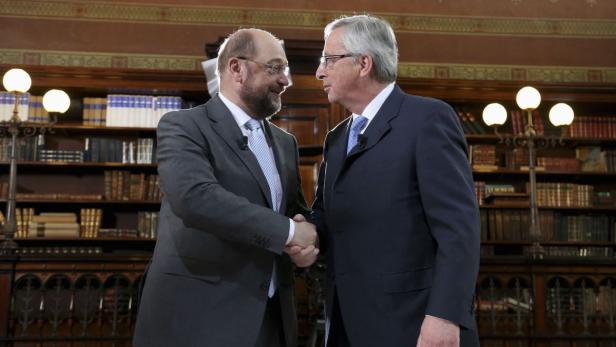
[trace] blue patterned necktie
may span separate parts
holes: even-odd
[[[352,124],[351,127],[348,139],[347,150],[347,154],[356,146],[358,141],[358,137],[362,129],[367,122],[369,120],[365,117],[363,116],[359,116],[354,119]]]
[[[280,178],[273,156],[266,139],[260,122],[255,119],[251,119],[245,123],[245,127],[250,131],[248,138],[248,144],[251,151],[253,152],[266,179],[270,190],[273,210],[279,211],[280,206],[279,206],[282,199],[282,190]]]
[[[282,198],[282,188],[279,174],[277,170],[272,152],[270,150],[260,122],[255,119],[251,119],[243,125],[250,131],[248,138],[248,146],[255,156],[266,179],[270,190],[273,210],[279,211],[280,205]],[[273,297],[275,293],[277,285],[277,279],[276,262],[274,263],[273,269],[268,291],[268,297]]]

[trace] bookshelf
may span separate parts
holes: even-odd
[[[529,255],[532,244],[528,229],[530,215],[528,198],[524,201],[510,202],[496,194],[491,203],[485,198],[489,189],[528,194],[528,153],[502,142],[481,120],[482,109],[490,102],[500,102],[506,105],[510,116],[498,132],[511,138],[521,130],[513,115],[519,110],[512,102],[516,91],[524,84],[489,83],[493,87],[476,94],[482,87],[459,82],[467,87],[466,91],[453,92],[448,96],[434,90],[433,95],[449,101],[457,112],[466,134],[480,206],[481,217],[482,261],[477,286],[476,312],[482,346],[607,346],[615,343],[616,291],[614,267],[616,262],[616,170],[613,154],[616,147],[616,100],[610,97],[616,90],[616,86],[578,85],[535,85],[545,98],[533,118],[541,122],[541,131],[537,141],[542,141],[547,145],[537,150],[537,193],[541,233],[540,243],[545,251],[544,259],[532,259]],[[556,103],[565,101],[576,111],[576,118],[557,147],[548,142],[560,135],[559,129],[552,128],[547,121],[547,110]]]

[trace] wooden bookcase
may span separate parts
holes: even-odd
[[[557,102],[568,102],[575,110],[576,118],[572,126],[578,133],[564,135],[562,143],[538,148],[537,157],[544,160],[545,170],[537,171],[539,211],[539,223],[542,231],[541,244],[546,252],[543,259],[532,259],[526,250],[531,244],[528,228],[529,206],[517,202],[482,202],[480,206],[482,218],[482,257],[476,295],[476,312],[482,346],[608,346],[616,343],[616,289],[614,273],[616,242],[616,171],[612,160],[609,170],[599,171],[583,167],[576,152],[583,148],[593,147],[607,154],[616,151],[616,133],[606,136],[604,127],[616,125],[616,86],[582,84],[578,85],[557,85],[532,83],[542,93],[543,101],[537,112],[543,120],[545,133],[538,141],[559,137],[559,129],[550,129],[547,119],[548,109]],[[481,127],[481,110],[490,102],[501,102],[510,112],[507,122],[498,130],[506,137],[513,138],[511,113],[517,112],[514,93],[525,84],[496,82],[475,83],[460,81],[450,83],[431,81],[401,83],[408,92],[437,97],[448,101],[461,116],[470,114]],[[483,131],[469,131],[466,135],[469,146],[478,146],[484,151],[476,154],[493,158],[493,168],[473,166],[474,181],[487,184],[511,186],[517,192],[528,193],[529,172],[519,166],[528,165],[527,151],[516,164],[514,151],[523,148],[501,142],[492,130],[483,125]],[[588,132],[580,134],[580,122]],[[605,122],[596,124],[597,116]],[[589,191],[578,187],[591,187]]]
[[[149,239],[117,237],[101,237],[93,239],[21,239],[16,241],[25,249],[20,255],[0,257],[0,346],[44,346],[65,344],[129,346],[137,308],[139,283],[155,242]],[[523,253],[529,242],[524,236],[495,239],[485,237],[481,247],[491,250],[483,256],[477,287],[477,319],[483,346],[605,346],[616,344],[616,305],[605,302],[616,302],[616,262],[613,257],[548,257],[534,261]],[[205,80],[201,71],[188,72],[24,66],[33,78],[33,95],[42,95],[45,90],[53,87],[66,89],[73,102],[68,114],[54,127],[55,133],[46,135],[50,145],[75,149],[82,148],[84,137],[105,137],[122,139],[155,138],[154,129],[93,127],[81,125],[83,97],[103,97],[112,93],[182,96],[187,106],[200,104],[208,99]],[[287,42],[294,84],[283,96],[284,106],[273,122],[297,136],[300,146],[302,184],[308,200],[312,201],[323,140],[327,131],[348,115],[340,106],[329,104],[318,81],[314,77],[315,59],[320,53],[321,45]],[[156,164],[19,162],[18,167],[18,192],[31,193],[104,194],[104,171],[127,171],[137,174],[156,174]],[[402,79],[397,82],[406,92],[445,99],[457,110],[473,113],[479,121],[481,111],[487,103],[498,101],[514,111],[515,92],[524,84],[516,82]],[[100,208],[103,212],[101,228],[136,228],[138,211],[157,212],[159,207],[158,201],[33,199],[17,201],[17,208],[33,207],[38,212],[65,211],[79,213],[80,208]],[[561,100],[570,103],[578,117],[599,115],[616,117],[616,85],[561,85],[535,83],[544,99],[539,112],[545,117],[548,107]],[[321,318],[319,277],[324,273],[322,267],[313,267],[309,272],[298,271],[297,282],[300,331],[304,343],[311,334],[314,320]],[[499,168],[488,172],[478,170],[473,173],[476,181],[513,185],[522,191],[528,179],[528,173],[502,164],[512,148],[498,143],[498,138],[488,131],[484,134],[466,134],[469,145],[495,145]],[[539,207],[553,214],[607,216],[611,222],[608,237],[603,241],[547,239],[541,244],[547,247],[571,247],[578,251],[588,247],[616,248],[614,217],[616,205],[594,205],[589,207],[565,206]],[[538,173],[538,182],[598,185],[616,196],[616,173],[548,171]],[[616,150],[616,140],[590,137],[565,139],[565,145],[548,151],[556,156],[571,157],[578,146],[598,146],[605,150]],[[525,207],[481,205],[482,214],[505,210],[520,216],[529,211]],[[0,162],[0,182],[8,180],[8,165]],[[0,208],[4,210],[5,201],[0,201]]]

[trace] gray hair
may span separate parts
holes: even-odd
[[[372,57],[374,66],[373,75],[377,81],[385,83],[394,82],[397,76],[398,52],[395,35],[391,26],[388,22],[380,18],[368,15],[357,15],[353,16],[344,16],[329,23],[324,30],[325,41],[334,29],[340,28],[344,28],[343,44],[346,50],[351,54],[364,55],[368,55]]]

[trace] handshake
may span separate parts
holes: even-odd
[[[293,237],[289,244],[285,247],[284,251],[288,254],[297,267],[307,267],[313,264],[316,260],[319,252],[318,243],[318,237],[315,226],[307,221],[300,213],[292,217],[295,224],[295,232]]]

